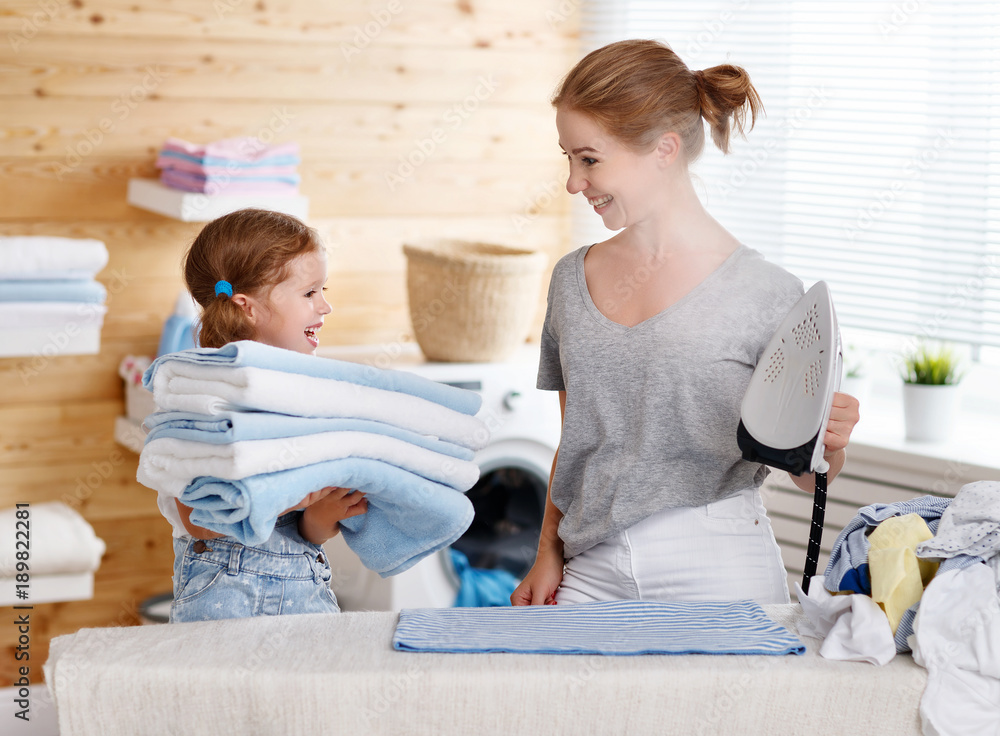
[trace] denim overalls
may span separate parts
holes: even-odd
[[[340,612],[335,596],[329,586],[331,570],[323,548],[307,541],[298,534],[298,520],[302,511],[295,511],[279,517],[272,535],[259,546],[244,546],[231,537],[203,540],[186,537],[174,539],[175,556],[173,582],[174,601],[170,613],[170,623],[259,616]]]

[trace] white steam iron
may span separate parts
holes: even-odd
[[[767,346],[752,376],[743,400],[737,438],[743,457],[747,460],[761,463],[798,475],[815,472],[816,484],[813,509],[802,588],[808,593],[809,581],[816,571],[824,523],[828,464],[824,459],[825,446],[823,440],[831,409],[834,394],[839,387],[842,367],[842,351],[837,320],[829,288],[825,282],[819,280],[796,304],[785,318]]]

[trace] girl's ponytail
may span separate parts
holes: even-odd
[[[200,347],[219,348],[230,342],[241,340],[253,339],[254,329],[243,309],[226,294],[219,294],[206,305],[200,317],[198,334]]]

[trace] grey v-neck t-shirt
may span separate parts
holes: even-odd
[[[595,306],[587,287],[583,264],[589,245],[566,255],[555,266],[550,283],[537,382],[538,389],[567,391],[566,406],[557,463],[550,487],[552,502],[564,514],[558,529],[568,559],[663,509],[701,506],[762,483],[767,473],[765,466],[743,460],[736,441],[742,399],[759,358],[786,314],[804,293],[801,281],[743,244],[698,286],[669,308],[630,328],[608,319]]]

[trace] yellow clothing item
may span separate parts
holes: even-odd
[[[912,513],[907,515],[892,517],[881,522],[868,536],[870,546],[868,556],[869,569],[872,586],[872,598],[885,612],[894,635],[904,612],[920,599],[924,588],[932,579],[938,568],[938,563],[916,558],[915,549],[918,544],[933,537],[925,521],[919,514]]]

